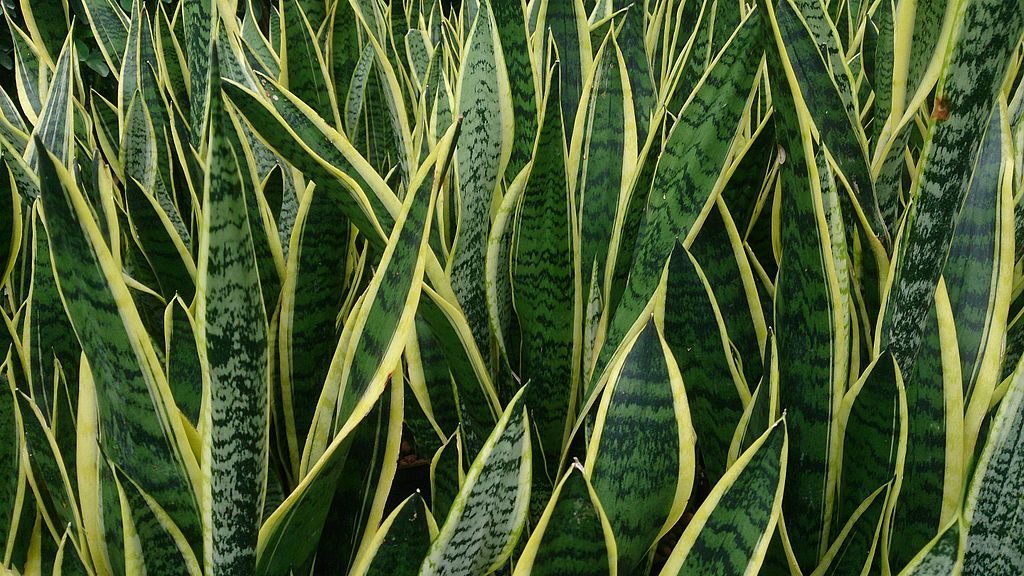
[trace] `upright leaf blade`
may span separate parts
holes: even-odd
[[[511,554],[527,518],[532,465],[531,461],[530,422],[522,400],[522,390],[509,405],[467,473],[466,478],[446,520],[420,568],[420,576],[439,574],[455,576],[467,576],[490,573],[499,567]]]
[[[612,355],[626,333],[639,316],[658,283],[662,269],[678,239],[685,239],[684,245],[689,245],[700,222],[707,216],[719,191],[716,187],[751,88],[759,59],[757,50],[759,10],[749,15],[702,80],[671,132],[658,163],[651,191],[637,189],[641,201],[649,193],[647,206],[637,239],[628,281],[621,302],[612,317],[607,336],[588,384],[589,396]]]
[[[681,244],[677,244],[669,262],[666,288],[665,335],[686,385],[695,431],[700,441],[700,449],[705,473],[711,481],[717,481],[726,471],[728,454],[733,434],[742,416],[744,405],[749,402],[750,394],[732,362],[732,353],[720,310],[701,267],[693,257]]]
[[[566,174],[564,144],[556,77],[552,78],[541,128],[535,147],[528,181],[519,199],[513,240],[511,270],[512,297],[522,339],[514,353],[519,354],[520,366],[512,366],[523,382],[530,382],[523,400],[532,413],[539,438],[538,463],[546,465],[549,478],[558,476],[553,469],[561,456],[567,423],[575,417],[569,412],[573,407],[576,351],[574,347],[575,321],[579,313],[579,299],[576,295],[574,252],[569,192]]]
[[[199,468],[187,444],[165,377],[119,268],[107,248],[84,197],[69,173],[49,152],[40,154],[40,180],[45,217],[48,226],[65,232],[51,237],[51,250],[59,288],[69,317],[92,368],[98,399],[100,434],[107,456],[160,505],[195,550],[202,541],[195,484]],[[37,138],[36,145],[45,150]]]
[[[837,525],[841,526],[851,518],[855,510],[879,487],[895,477],[901,481],[906,454],[908,421],[907,397],[902,375],[890,354],[884,352],[866,370],[859,380],[845,396],[838,417],[838,433],[843,439],[843,461],[837,508]]]
[[[1024,365],[1019,362],[1009,389],[993,419],[985,447],[979,459],[965,505],[964,516],[967,531],[963,562],[963,574],[991,574],[995,576],[1015,574],[1024,570],[1024,555],[1019,545],[1024,538],[1024,504],[1020,496],[1024,491],[1021,484],[1024,479],[1024,460],[1021,456],[1024,446],[1021,440],[1024,427]]]
[[[788,477],[783,509],[786,516],[786,531],[798,564],[809,570],[825,551],[832,510],[833,472],[829,464],[834,457],[832,421],[847,374],[836,372],[846,365],[848,350],[836,261],[825,210],[822,186],[809,126],[798,110],[798,93],[789,78],[785,45],[779,32],[779,20],[773,2],[762,2],[769,72],[773,87],[776,131],[787,161],[781,168],[781,195],[778,233],[782,251],[775,291],[775,326],[778,342],[780,407],[786,411],[791,443],[790,462],[793,466]],[[782,12],[788,10],[787,0],[782,0]]]
[[[748,448],[715,486],[691,520],[661,572],[663,576],[678,574],[735,574],[758,573],[780,514],[787,470],[788,438],[785,421],[779,420]]]
[[[970,181],[968,177],[986,126],[985,122],[1003,80],[1013,48],[1019,41],[1024,30],[1024,2],[984,0],[965,3],[960,8],[960,23],[954,37],[955,42],[944,63],[936,98],[939,107],[947,111],[934,114],[929,126],[912,196],[916,201],[910,206],[896,257],[880,331],[880,347],[890,349],[902,369],[909,373],[922,341],[925,317],[940,273],[944,267],[960,210]]]
[[[36,138],[42,141],[44,148],[53,152],[62,163],[71,164],[74,150],[73,143],[73,91],[75,80],[75,71],[76,59],[74,45],[69,37],[62,51],[44,104],[33,132],[33,140],[29,145],[25,158],[30,167],[38,168],[38,156],[43,153],[43,148],[34,143]]]
[[[482,4],[467,42],[467,53],[460,69],[458,88],[458,113],[463,116],[463,131],[457,151],[457,161],[459,176],[459,218],[451,274],[453,287],[466,314],[475,338],[482,350],[489,350],[487,311],[484,281],[484,267],[492,201],[498,192],[498,186],[511,152],[513,119],[509,91],[509,81],[497,27],[489,2],[485,0]]]
[[[611,527],[592,486],[587,478],[581,465],[577,462],[569,470],[555,489],[516,565],[515,575],[534,574],[540,576],[550,576],[571,574],[577,576],[615,574],[617,569],[615,540]]]
[[[491,6],[500,37],[503,55],[507,70],[514,124],[511,153],[507,173],[513,176],[519,172],[529,159],[538,125],[538,104],[530,52],[529,39],[524,18],[523,3],[519,0],[493,2]]]
[[[605,389],[588,448],[587,471],[596,492],[603,504],[617,542],[619,570],[626,574],[635,570],[657,539],[672,526],[681,515],[693,484],[695,459],[694,436],[681,375],[668,347],[651,318],[631,345],[616,378]]]
[[[267,325],[245,196],[240,179],[247,177],[244,153],[231,143],[238,140],[234,125],[223,107],[223,100],[218,90],[210,96],[207,171],[204,185],[197,285],[198,345],[210,368],[204,387],[203,429],[205,569],[212,574],[248,574],[255,568],[257,537],[265,479],[268,417]],[[216,56],[210,69],[219,76]],[[211,85],[219,88],[219,79]]]
[[[408,194],[376,273],[364,297],[362,319],[363,325],[356,333],[360,341],[350,343],[347,358],[333,367],[327,378],[332,384],[333,393],[322,396],[314,422],[314,435],[318,426],[320,438],[328,443],[308,460],[308,471],[294,491],[266,520],[260,530],[256,575],[277,575],[305,566],[315,552],[348,450],[349,437],[383,394],[390,373],[408,339],[420,296],[430,219],[437,192],[446,171],[447,163],[442,162],[435,180],[426,179],[438,160],[436,154],[417,176],[415,191]],[[455,133],[453,129],[447,137],[446,149],[450,150]],[[392,402],[401,402],[401,390],[394,390]],[[412,275],[398,272],[412,269]],[[430,188],[421,189],[424,180]],[[307,442],[307,454],[313,444]]]
[[[414,494],[401,503],[381,525],[371,544],[371,549],[367,553],[368,560],[365,565],[354,568],[352,574],[356,576],[416,576],[421,559],[428,553],[431,540],[437,536],[438,528],[423,498],[418,494]]]
[[[290,446],[297,464],[300,450],[306,439],[321,389],[328,371],[338,336],[336,325],[342,305],[350,237],[345,216],[328,191],[315,188],[306,192],[301,201],[293,232],[282,297],[279,339],[280,350],[282,398]]]

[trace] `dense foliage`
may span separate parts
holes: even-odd
[[[0,97],[0,574],[262,575],[917,574],[1020,575],[1024,561],[1024,0],[465,0],[457,11],[439,0],[133,0],[2,0],[12,61]]]

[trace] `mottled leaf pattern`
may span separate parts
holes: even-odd
[[[507,97],[509,82],[497,28],[488,0],[483,0],[468,40],[466,57],[461,67],[458,88],[458,114],[463,115],[463,127],[457,152],[460,188],[458,197],[459,217],[451,273],[452,283],[477,342],[483,347],[487,340],[488,329],[484,285],[484,257],[490,225],[490,206],[511,151],[511,116]]]
[[[605,344],[600,354],[594,375],[600,374],[627,330],[638,317],[657,284],[661,271],[677,240],[687,238],[713,205],[715,197],[715,183],[722,169],[753,81],[758,54],[753,48],[758,39],[759,15],[755,12],[749,16],[716,62],[673,128],[660,158],[636,243],[628,282],[621,303],[614,314]],[[589,391],[596,383],[596,378],[591,377]],[[647,194],[648,190],[637,190],[636,194]]]
[[[1017,459],[1024,329],[1024,88],[1022,0],[465,0],[7,0],[0,45],[0,216],[0,573],[57,575],[562,574],[1016,574],[1022,571]]]
[[[970,488],[965,509],[966,539],[964,546],[963,568],[964,574],[1015,574],[1024,568],[1024,556],[1020,552],[1021,530],[1024,525],[1024,509],[1020,497],[1020,468],[1022,464],[1020,435],[1024,425],[1024,372],[1019,363],[1008,392],[995,415]]]
[[[614,540],[608,520],[582,467],[578,463],[572,466],[552,493],[551,499],[532,534],[516,567],[516,574],[596,576],[610,573],[616,560],[613,546]]]
[[[778,520],[787,470],[788,437],[785,422],[780,420],[766,432],[741,456],[714,488],[687,527],[661,573],[666,576],[676,574],[757,573]]]
[[[964,7],[955,43],[945,63],[936,98],[939,107],[949,111],[941,113],[930,121],[913,197],[918,201],[911,204],[895,258],[896,262],[881,329],[882,346],[889,348],[903,370],[909,372],[922,341],[922,334],[929,303],[947,256],[959,213],[969,186],[969,175],[986,127],[985,121],[992,109],[995,94],[1005,74],[1011,47],[1018,41],[1024,28],[1024,11],[1020,2],[1003,1],[975,1]]]
[[[595,490],[603,505],[617,542],[619,571],[627,573],[635,569],[663,531],[677,520],[688,497],[693,483],[694,438],[681,377],[666,343],[651,318],[633,342],[615,380],[606,387],[588,450],[587,471]]]
[[[197,340],[209,366],[204,385],[204,492],[206,521],[205,554],[206,570],[214,574],[239,574],[251,572],[254,566],[259,513],[266,476],[264,451],[267,441],[268,395],[267,384],[267,322],[261,297],[259,278],[244,193],[239,194],[245,159],[237,145],[236,129],[224,108],[218,89],[210,97],[210,116],[206,122],[211,131],[204,188],[204,215],[200,230],[197,321],[199,336]],[[216,59],[210,69],[219,73]],[[219,88],[219,81],[211,85]]]
[[[530,421],[523,404],[521,391],[509,405],[468,472],[459,494],[420,568],[419,574],[470,575],[491,572],[502,564],[512,552],[526,519],[528,502],[530,497],[531,445],[529,434]]]

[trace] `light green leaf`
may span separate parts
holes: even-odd
[[[238,194],[248,173],[244,152],[240,148],[235,127],[218,89],[210,95],[209,117],[206,123],[210,130],[206,163],[196,293],[197,346],[209,365],[204,373],[202,427],[205,570],[212,574],[250,574],[255,567],[257,538],[265,483],[268,434],[268,329],[260,287],[260,282],[245,194]],[[220,78],[216,56],[211,64],[211,73]],[[219,80],[210,85],[219,89]]]
[[[457,90],[457,112],[463,116],[463,131],[457,151],[457,165],[459,177],[458,219],[451,266],[451,282],[478,344],[486,355],[489,334],[484,279],[487,241],[491,220],[489,216],[493,200],[498,193],[500,180],[510,156],[513,134],[512,108],[509,98],[509,82],[496,23],[489,2],[485,0],[481,5],[466,45],[466,54],[461,66]]]
[[[935,99],[948,113],[932,114],[911,195],[915,201],[908,210],[889,283],[880,333],[880,349],[889,348],[904,372],[909,373],[921,345],[928,307],[944,265],[970,182],[969,176],[991,112],[1014,48],[1024,30],[1024,6],[1018,1],[983,0],[963,3],[958,9],[952,47],[944,61]]]
[[[993,418],[986,443],[977,464],[967,498],[963,515],[966,531],[966,541],[964,545],[963,570],[964,575],[1007,575],[1020,573],[1024,568],[1024,556],[1019,545],[1024,538],[1024,504],[1021,499],[1021,482],[1024,478],[1021,435],[1024,430],[1024,363],[1018,363],[1009,389]]]
[[[520,391],[509,405],[467,473],[465,480],[438,535],[431,544],[430,549],[420,568],[419,574],[423,576],[441,574],[450,576],[488,574],[500,567],[511,555],[526,521],[530,492],[532,464],[531,459],[530,424]]]

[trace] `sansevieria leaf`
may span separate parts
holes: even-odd
[[[641,199],[649,193],[648,201],[638,236],[626,290],[609,326],[607,338],[598,358],[588,386],[588,393],[592,391],[601,373],[630,326],[636,321],[658,283],[664,265],[678,240],[684,240],[684,246],[691,243],[697,226],[712,208],[717,194],[716,183],[721,173],[754,79],[759,54],[755,48],[758,38],[759,10],[749,15],[699,84],[670,134],[660,159],[651,190],[636,190]]]
[[[33,131],[33,140],[29,144],[25,159],[30,166],[37,167],[38,157],[43,151],[39,145],[35,144],[34,138],[40,139],[46,149],[52,151],[61,162],[70,163],[73,157],[73,95],[76,61],[74,45],[69,38],[61,52],[54,75],[51,79],[50,89],[36,125]]]
[[[488,328],[484,282],[484,258],[489,230],[491,205],[510,155],[513,135],[512,111],[509,96],[509,82],[496,23],[488,0],[483,0],[467,42],[467,53],[460,69],[457,113],[463,115],[463,131],[457,151],[459,182],[459,217],[451,273],[453,287],[466,314],[475,338],[483,350],[487,340]]]
[[[746,450],[718,482],[691,520],[661,572],[663,576],[678,574],[746,574],[758,572],[779,518],[787,469],[788,437],[784,420],[779,420]]]
[[[962,564],[962,559],[959,552],[962,532],[960,522],[954,521],[942,531],[919,552],[900,573],[901,576],[924,576],[934,574],[954,574]]]
[[[416,576],[421,559],[426,556],[432,540],[438,533],[438,527],[425,502],[419,494],[414,494],[401,503],[380,526],[367,553],[367,561],[353,568],[352,575],[381,576]]]
[[[571,165],[579,165],[580,173],[577,198],[579,221],[581,271],[585,277],[583,293],[589,299],[592,294],[600,293],[602,298],[606,297],[604,287],[609,255],[616,240],[613,233],[616,220],[620,215],[619,206],[635,166],[638,143],[635,118],[627,65],[615,36],[609,33],[597,55],[598,60],[583,90],[587,112],[576,119],[586,123],[574,134],[569,153]]]
[[[846,394],[838,415],[838,433],[843,439],[843,463],[837,506],[837,525],[841,526],[851,518],[857,507],[877,489],[895,476],[897,490],[902,477],[907,443],[908,413],[906,391],[903,378],[891,355],[886,351],[870,365],[860,379]]]
[[[894,569],[902,569],[916,551],[926,544],[956,515],[962,496],[965,477],[964,460],[964,406],[962,382],[955,327],[944,281],[940,280],[934,301],[926,319],[922,345],[906,385],[908,423],[906,455],[892,522],[889,561]]]
[[[22,335],[28,357],[30,385],[41,401],[48,405],[53,402],[52,381],[57,365],[72,384],[71,390],[77,390],[78,371],[77,366],[81,349],[61,300],[55,279],[51,260],[49,234],[44,225],[41,213],[41,203],[36,203],[32,212],[31,228],[32,248],[32,280],[29,295],[29,305],[25,311],[26,328]]]
[[[550,56],[559,61],[558,74],[563,96],[560,100],[562,115],[565,119],[567,141],[572,137],[573,121],[581,104],[581,98],[585,81],[593,65],[593,49],[591,45],[585,5],[583,0],[548,0],[540,3],[542,29],[539,34],[545,47],[549,36],[554,40],[557,51]],[[542,62],[546,69],[553,62]]]
[[[5,216],[0,217],[0,285],[6,284],[8,278],[15,266],[20,248],[22,230],[21,199],[18,195],[17,189],[12,183],[10,173],[5,162],[0,157],[0,187],[5,190],[0,193],[0,208]],[[6,352],[0,350],[0,354]]]
[[[204,376],[202,424],[204,474],[203,493],[205,524],[204,548],[206,570],[213,574],[250,574],[255,566],[257,537],[266,473],[266,449],[268,434],[267,321],[262,300],[252,232],[240,179],[245,177],[245,155],[237,144],[236,126],[223,106],[215,51],[210,70],[217,76],[210,99],[208,125],[210,132],[203,196],[203,217],[200,228],[199,269],[197,276],[197,344],[209,367]]]
[[[795,81],[794,92],[798,92],[818,136],[832,154],[843,175],[857,212],[846,216],[851,220],[860,216],[868,230],[887,246],[889,236],[882,218],[871,177],[865,137],[858,118],[851,118],[842,98],[841,83],[846,78],[844,69],[830,70],[829,53],[819,53],[819,47],[815,45],[814,31],[822,32],[827,39],[826,46],[834,52],[836,48],[823,12],[824,7],[815,2],[798,2],[794,0],[780,0],[774,3],[779,37],[785,46],[783,58]]]
[[[378,269],[365,294],[359,320],[362,325],[356,336],[359,340],[342,349],[342,360],[334,362],[314,420],[314,436],[307,442],[307,472],[293,492],[265,521],[260,530],[256,573],[262,575],[285,574],[306,565],[315,551],[319,538],[308,537],[322,531],[349,448],[349,437],[382,395],[390,373],[408,339],[420,294],[429,226],[428,216],[432,211],[437,192],[447,167],[447,153],[441,163],[436,179],[427,179],[438,160],[436,155],[413,182],[418,186],[426,180],[427,187],[408,194]],[[457,129],[453,127],[447,136],[446,152],[451,150]],[[312,446],[320,446],[312,460],[308,458]],[[398,274],[393,270],[412,270],[412,275]],[[391,395],[401,402],[401,392],[396,391]]]
[[[211,93],[209,87],[211,83],[209,60],[211,42],[214,36],[213,32],[219,4],[213,0],[182,0],[182,8],[180,16],[184,24],[184,39],[190,82],[190,122],[192,143],[196,147],[201,142],[207,116],[207,99]]]
[[[0,465],[2,473],[0,477],[0,540],[6,548],[10,538],[12,529],[16,529],[17,525],[14,516],[16,512],[16,500],[18,494],[20,458],[19,453],[20,434],[17,425],[15,410],[16,403],[13,390],[6,372],[10,356],[8,348],[0,353],[4,355],[4,360],[0,362]]]
[[[741,418],[744,406],[749,400],[750,394],[732,362],[732,355],[721,312],[701,267],[690,253],[679,242],[672,253],[666,280],[665,337],[678,365],[686,386],[694,428],[700,440],[700,448],[705,474],[714,482],[726,471],[728,454],[733,434]]]
[[[510,403],[471,467],[446,519],[419,570],[420,576],[439,575],[466,576],[491,573],[502,565],[512,553],[527,518],[532,466],[531,462],[530,421],[522,399],[522,389]]]
[[[882,563],[878,557],[882,546],[879,542],[887,536],[883,528],[886,520],[891,484],[887,483],[877,489],[855,509],[841,530],[837,531],[832,543],[813,574],[818,575],[839,575],[884,570],[885,566],[880,566],[875,562]]]
[[[571,575],[575,576],[617,574],[617,559],[615,539],[610,525],[593,488],[586,476],[582,465],[576,461],[555,488],[549,501],[519,559],[514,574],[519,575],[534,574],[539,576],[556,575]]]
[[[346,266],[350,237],[345,217],[338,204],[328,191],[317,186],[306,192],[301,200],[291,240],[281,307],[280,334],[281,391],[288,439],[296,465],[316,408],[316,402],[329,368],[337,337],[337,318],[342,309]]]
[[[1024,5],[1019,1],[984,0],[963,3],[959,6],[952,48],[946,56],[935,97],[935,104],[911,197],[915,200],[910,206],[896,255],[879,336],[880,348],[889,348],[903,371],[909,373],[921,343],[924,322],[937,281],[944,265],[969,183],[969,175],[999,88],[1003,80],[1013,48],[1020,40],[1024,25]]]
[[[1009,176],[1011,150],[1007,105],[1001,97],[999,103],[993,110],[986,133],[979,150],[970,185],[959,219],[943,275],[949,294],[959,347],[966,407],[965,418],[965,454],[974,453],[982,421],[993,398],[994,389],[1001,376],[997,368],[1002,347],[998,335],[1006,333],[1013,281],[1014,235],[1011,212],[1013,192]],[[1004,366],[1010,368],[1015,359],[1004,360]]]
[[[511,260],[512,301],[518,321],[523,345],[518,346],[520,365],[512,368],[528,384],[524,400],[531,412],[539,441],[537,461],[546,465],[550,483],[559,475],[552,468],[561,455],[567,424],[574,416],[569,412],[573,407],[576,351],[574,333],[580,305],[576,290],[571,208],[566,171],[566,155],[561,111],[558,105],[560,91],[556,70],[548,75],[550,87],[525,188],[518,197]]]
[[[312,3],[305,3],[298,0],[282,0],[281,5],[284,18],[282,25],[281,83],[314,109],[324,119],[337,127],[340,122],[337,113],[338,107],[326,64],[317,41],[315,28],[311,29],[311,22],[303,8],[317,2],[323,4],[322,0],[316,0]]]
[[[1024,364],[1018,363],[1012,382],[993,419],[986,443],[977,464],[965,506],[964,519],[967,533],[963,559],[963,574],[968,575],[992,574],[997,576],[1015,574],[1024,570],[1024,556],[1020,547],[1024,534],[1024,505],[1020,497],[1022,490],[1020,483],[1024,477],[1021,436],[1024,424]]]
[[[58,285],[75,332],[91,365],[96,387],[100,434],[106,455],[144,490],[174,523],[186,540],[183,562],[187,563],[202,541],[196,489],[198,465],[187,443],[162,369],[119,269],[105,244],[84,197],[72,177],[43,146],[38,138],[35,144],[41,148],[40,164],[43,205],[47,226],[64,232],[50,237]]]
[[[109,68],[115,77],[119,75],[127,41],[128,29],[128,20],[120,4],[114,0],[84,0],[81,4],[84,10],[98,47]]]
[[[775,328],[778,341],[780,408],[786,412],[790,443],[790,465],[784,502],[785,526],[795,558],[802,569],[811,570],[825,550],[831,514],[834,473],[828,464],[834,458],[832,420],[839,404],[841,387],[849,376],[835,372],[845,364],[848,351],[837,267],[838,255],[833,253],[816,153],[807,119],[799,113],[799,95],[789,75],[785,47],[781,40],[774,2],[762,2],[768,69],[773,88],[776,131],[787,160],[780,169],[781,199],[777,211],[781,259],[775,287]]]
[[[633,572],[655,542],[681,517],[694,481],[695,439],[681,375],[667,343],[651,317],[629,347],[629,351],[604,390],[588,448],[586,471],[603,506],[616,539],[618,555],[618,569],[623,573]]]
[[[538,103],[532,66],[529,39],[526,27],[523,4],[520,0],[494,2],[491,6],[500,37],[503,55],[507,70],[514,124],[511,153],[508,166],[509,180],[514,177],[529,159],[538,123],[537,117]]]

